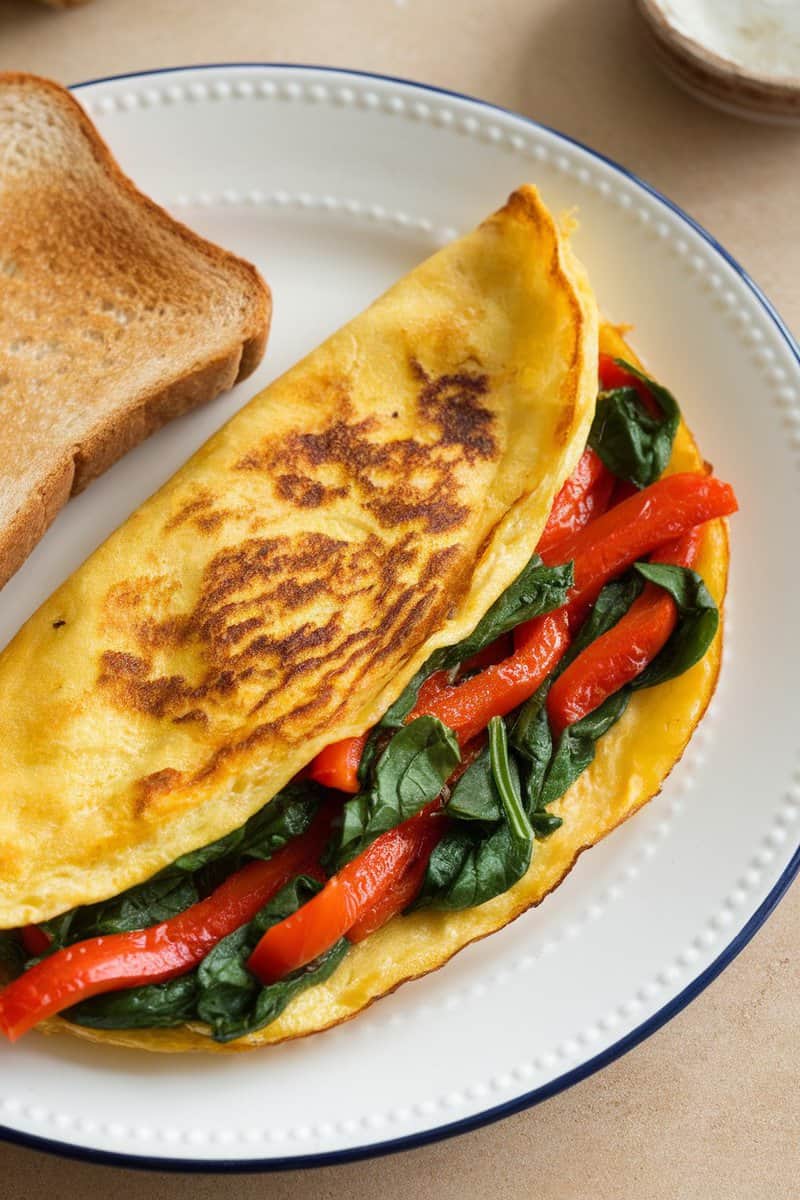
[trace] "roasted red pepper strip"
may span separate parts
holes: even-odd
[[[368,733],[356,737],[345,738],[326,747],[315,757],[307,771],[308,776],[325,786],[353,794],[359,792],[358,770]]]
[[[575,584],[570,594],[568,606],[572,625],[580,620],[605,583],[666,542],[682,536],[694,526],[736,512],[738,504],[731,486],[712,476],[694,473],[679,473],[661,479],[607,511],[578,533],[560,542],[542,556],[548,565],[574,561]]]
[[[488,666],[498,663],[507,657],[513,650],[511,634],[504,634],[482,650],[469,657],[461,663],[458,669],[458,677],[479,671]],[[446,671],[440,674],[446,675]]]
[[[435,813],[441,802],[437,799],[414,817],[377,838],[359,855],[328,881],[322,890],[291,915],[267,930],[248,960],[248,967],[263,984],[267,985],[312,961],[331,947],[386,895],[417,855],[429,822],[439,820]]]
[[[661,650],[674,630],[678,615],[674,599],[662,588],[649,582],[625,615],[607,632],[599,637],[577,656],[553,684],[547,697],[547,710],[553,737],[558,738],[566,727],[593,712],[610,696],[639,675]],[[698,557],[703,527],[696,527],[679,539],[665,544],[653,553],[649,561],[687,567],[693,567]]]
[[[346,935],[350,942],[359,943],[405,909],[417,895],[422,885],[430,857],[445,829],[446,821],[439,818],[428,821],[421,826],[416,856],[400,877],[378,901],[359,918]]]
[[[601,387],[605,390],[610,390],[625,387],[631,387],[635,389],[642,403],[651,415],[658,417],[663,416],[661,410],[647,386],[642,381],[619,365],[613,356],[601,353],[599,357],[599,375]]]
[[[505,716],[530,696],[553,669],[567,648],[569,637],[566,612],[562,609],[533,619],[525,625],[525,635],[515,642],[516,650],[508,658],[457,685],[439,693],[423,710],[418,702],[411,714],[411,719],[426,713],[437,717],[455,733],[462,746],[484,730],[493,716]]]
[[[95,994],[119,990],[145,983],[158,983],[186,973],[198,964],[221,939],[251,919],[270,898],[305,869],[314,870],[330,833],[331,811],[321,811],[308,831],[264,862],[252,861],[231,876],[207,898],[167,921],[144,930],[92,938],[67,947],[42,960],[0,992],[0,1029],[12,1042],[41,1021]]]
[[[446,672],[436,672],[424,682],[408,721],[425,714],[436,716],[452,729],[463,746],[485,728],[492,716],[504,715],[530,696],[559,659],[567,645],[566,622],[563,616],[549,615],[527,623],[533,628],[524,652],[518,650],[500,662],[496,661],[497,650],[490,647],[482,653],[495,661],[478,674],[460,683],[449,685]],[[366,738],[345,739],[328,747],[312,762],[309,774],[317,781],[353,794],[359,790],[358,767]]]
[[[51,946],[51,937],[37,925],[33,924],[25,927],[20,931],[21,940],[26,953],[31,957],[38,957],[44,954]]]
[[[607,508],[615,481],[614,477],[593,449],[587,447],[574,470],[557,495],[537,547],[537,552],[541,553],[582,528]]]

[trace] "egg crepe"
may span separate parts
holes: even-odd
[[[24,844],[34,859],[3,890],[2,926],[11,927],[121,892],[189,851],[239,827],[324,746],[374,725],[432,649],[463,637],[522,570],[535,548],[557,491],[584,448],[596,396],[598,334],[593,299],[566,241],[530,187],[475,232],[433,257],[249,405],[67,582],[0,659],[0,703],[6,723],[16,718],[14,794],[26,797],[26,823],[3,832],[4,868],[18,852],[23,827],[36,830]],[[550,809],[564,824],[536,846],[528,873],[499,896],[462,911],[417,910],[395,918],[352,947],[330,977],[300,993],[265,1028],[222,1043],[199,1021],[164,1029],[98,1029],[55,1017],[37,1026],[45,1032],[67,1031],[88,1040],[159,1051],[240,1050],[309,1034],[346,1020],[401,983],[434,970],[467,944],[500,928],[557,887],[577,857],[658,792],[709,702],[721,662],[720,632],[701,661],[675,679],[634,695],[622,719],[597,743],[595,760]],[[719,607],[725,595],[728,551],[725,525],[717,520],[705,526],[697,569]],[[14,678],[20,697],[25,657],[53,653],[59,686],[33,680],[38,721],[8,700]],[[681,422],[667,472],[702,471],[704,460]],[[599,330],[599,350],[637,363],[618,331],[607,324]],[[78,624],[78,641],[56,638]],[[20,790],[40,770],[38,789]]]
[[[434,648],[460,639],[521,571],[532,553],[557,491],[583,450],[595,403],[598,317],[584,273],[534,188],[524,187],[478,229],[438,252],[246,406],[143,506],[38,610],[0,657],[0,796],[0,928],[14,928],[120,893],[188,852],[238,828],[329,742],[360,732],[376,722]]]
[[[241,1051],[319,1032],[355,1016],[376,999],[437,968],[470,943],[491,934],[543,900],[568,874],[579,855],[604,837],[657,794],[673,766],[677,763],[713,695],[722,658],[722,625],[705,656],[691,670],[655,688],[635,693],[623,717],[597,744],[595,759],[550,811],[564,820],[560,829],[537,844],[528,873],[509,890],[479,906],[455,912],[422,909],[397,917],[351,948],[332,976],[297,996],[277,1019],[261,1030],[224,1044],[211,1039],[209,1028],[200,1022],[168,1029],[94,1029],[56,1018],[37,1027],[45,1033],[68,1032],[85,1040],[162,1052],[200,1051],[220,1052]],[[726,524],[719,519],[706,525],[697,568],[721,610],[727,584],[728,544]],[[704,461],[685,423],[680,424],[667,473],[703,470]],[[604,323],[599,330],[599,349],[638,365],[638,360],[616,328]]]

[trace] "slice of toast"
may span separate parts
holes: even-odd
[[[0,587],[19,567],[64,503],[127,451],[173,417],[212,398],[252,372],[264,353],[271,314],[270,290],[252,265],[198,237],[138,191],[122,172],[79,104],[58,84],[29,75],[0,73]]]

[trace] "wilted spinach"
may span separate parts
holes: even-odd
[[[678,612],[678,623],[663,649],[641,674],[631,683],[634,690],[655,686],[684,673],[704,656],[719,627],[719,611],[702,578],[691,569],[672,565],[651,563],[636,563],[634,569],[644,579],[665,589],[674,599]]]
[[[94,997],[68,1010],[64,1016],[75,1023],[95,1028],[136,1028],[176,1026],[196,1019],[208,1023],[216,1040],[226,1042],[258,1029],[274,1020],[297,993],[329,976],[347,952],[349,943],[343,938],[316,961],[267,987],[262,986],[246,967],[247,960],[266,929],[284,919],[319,891],[322,885],[310,876],[298,876],[261,909],[254,919],[221,940],[194,971],[165,983],[141,986]]]
[[[453,732],[437,718],[425,714],[402,727],[392,738],[378,759],[371,787],[346,802],[343,807],[338,845],[333,856],[339,867],[362,851],[374,838],[413,816],[438,795],[447,779],[461,760],[458,742]]]
[[[627,362],[617,359],[618,365],[644,385],[661,413],[660,418],[648,411],[635,387],[625,386],[600,392],[588,442],[613,474],[643,488],[659,479],[670,460],[674,440],[680,421],[680,408],[668,390]]]
[[[322,884],[308,876],[298,876],[267,903],[252,921],[222,940],[202,962],[197,972],[197,1016],[210,1025],[216,1041],[227,1042],[259,1029],[275,1020],[295,996],[313,984],[322,982],[330,976],[346,954],[350,943],[342,937],[320,957],[272,984],[263,987],[246,967],[247,960],[265,931],[294,912],[321,889]]]
[[[505,725],[500,717],[490,721],[488,756],[482,755],[468,768],[453,793],[452,804],[445,807],[452,823],[432,853],[420,892],[413,906],[457,910],[478,905],[506,891],[524,875],[530,864],[534,840],[533,831],[520,796],[518,772],[509,755]]]

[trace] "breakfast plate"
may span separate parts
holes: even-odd
[[[170,425],[129,455],[65,509],[2,596],[1,644],[68,573],[242,403],[434,249],[473,225],[524,179],[537,183],[551,209],[575,209],[581,225],[574,240],[607,318],[636,323],[631,339],[638,353],[676,392],[701,445],[715,447],[715,470],[735,484],[741,507],[734,529],[723,672],[711,709],[657,799],[580,862],[542,907],[328,1034],[248,1054],[221,1057],[153,1055],[32,1035],[15,1048],[0,1047],[0,1132],[11,1140],[103,1161],[206,1171],[311,1165],[391,1151],[456,1133],[528,1106],[594,1071],[641,1040],[692,999],[743,948],[800,867],[800,742],[791,703],[800,655],[794,607],[800,568],[789,550],[800,479],[800,353],[769,303],[725,251],[668,201],[615,165],[555,132],[480,102],[397,80],[317,68],[245,64],[155,72],[80,85],[76,93],[134,182],[194,229],[257,263],[272,285],[275,313],[269,351],[257,374],[226,396]]]

